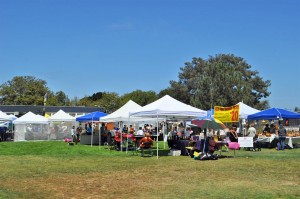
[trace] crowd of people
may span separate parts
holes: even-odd
[[[132,138],[136,144],[136,147],[142,149],[145,147],[145,143],[151,142],[151,145],[146,147],[152,147],[157,135],[167,136],[167,140],[186,140],[190,142],[189,146],[195,143],[194,137],[197,136],[207,138],[210,150],[212,153],[212,148],[215,150],[222,150],[222,146],[228,152],[228,144],[223,144],[226,142],[238,142],[238,137],[244,136],[253,138],[253,147],[247,149],[256,151],[258,141],[258,134],[255,123],[251,123],[250,125],[245,125],[245,129],[239,130],[238,126],[233,124],[229,128],[216,130],[196,127],[198,128],[193,128],[182,123],[172,124],[163,129],[161,125],[159,128],[155,127],[151,124],[145,124],[140,126],[136,129],[133,125],[124,124],[120,130],[117,126],[112,130],[108,131],[105,124],[103,122],[100,129],[101,134],[106,133],[107,135],[105,142],[115,146],[115,149],[120,150],[122,145],[126,147],[125,141]],[[284,150],[285,148],[286,130],[281,123],[278,128],[272,123],[270,124],[266,124],[263,129],[263,133],[278,134],[276,141],[276,150]],[[89,134],[93,134],[92,129],[96,130],[92,123],[85,123],[83,129],[80,124],[76,129],[74,125],[71,130],[72,139],[75,143],[79,142],[81,133]],[[165,132],[162,131],[166,128]]]

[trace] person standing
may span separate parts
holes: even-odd
[[[277,150],[284,150],[285,148],[286,131],[286,130],[281,123],[278,130],[278,139]]]
[[[126,134],[128,133],[128,126],[125,124],[123,127],[122,132]]]
[[[77,127],[76,130],[76,145],[80,140],[80,135],[82,131],[82,129],[81,125]]]
[[[75,126],[72,126],[71,130],[72,142],[76,142],[76,135],[75,130]]]
[[[269,133],[270,133],[270,129],[269,124],[266,124],[263,131],[264,134]]]
[[[184,134],[185,138],[185,139],[189,140],[187,139],[191,139],[190,138],[193,133],[192,129],[190,128],[192,127],[188,127],[185,132]]]
[[[256,141],[255,138],[256,134],[256,130],[253,123],[252,125],[251,123],[250,127],[247,132],[247,137],[252,137],[253,139],[253,145]],[[253,147],[252,150],[255,151],[255,147]]]
[[[272,123],[271,122],[270,129],[270,133],[275,135],[276,133],[276,129],[274,124]]]

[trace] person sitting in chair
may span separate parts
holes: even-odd
[[[148,148],[152,149],[153,145],[153,141],[150,136],[150,133],[146,132],[148,133],[145,133],[145,137],[143,137],[140,141],[140,147],[142,151],[142,156],[144,156],[144,149],[150,149]],[[152,155],[152,150],[151,153]]]

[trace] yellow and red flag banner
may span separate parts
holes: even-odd
[[[219,120],[223,122],[239,122],[239,105],[235,105],[233,106],[227,107],[215,106],[214,109],[214,118]]]

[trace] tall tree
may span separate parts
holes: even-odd
[[[102,108],[106,111],[104,112],[110,113],[119,108],[121,104],[120,98],[117,93],[111,92],[97,92],[99,93],[95,93],[91,96],[87,96],[79,100],[78,105],[91,106],[97,106]]]
[[[121,99],[123,106],[126,103],[130,100],[132,100],[138,104],[142,106],[144,106],[158,99],[158,98],[155,92],[153,91],[147,91],[137,90],[130,93],[127,93],[122,96],[121,95]]]
[[[268,88],[272,83],[268,80],[264,81],[259,75],[258,71],[252,71],[250,66],[243,58],[235,56],[231,54],[219,54],[214,57],[210,56],[207,60],[200,58],[193,58],[191,62],[185,63],[185,67],[180,67],[179,77],[179,81],[170,81],[170,87],[162,91],[172,93],[172,96],[181,101],[203,109],[208,109],[216,105],[223,106],[230,106],[242,101],[250,106],[260,109],[264,109],[269,107],[268,101],[263,99],[270,95]]]
[[[36,78],[32,76],[16,76],[10,81],[8,81],[0,85],[0,102],[1,104],[10,105],[43,105],[44,97],[45,93],[50,92],[47,86],[46,85],[46,81],[39,79]]]
[[[55,105],[60,106],[69,106],[70,104],[70,100],[66,94],[62,91],[59,91],[55,93],[55,97],[57,101],[57,104]]]

